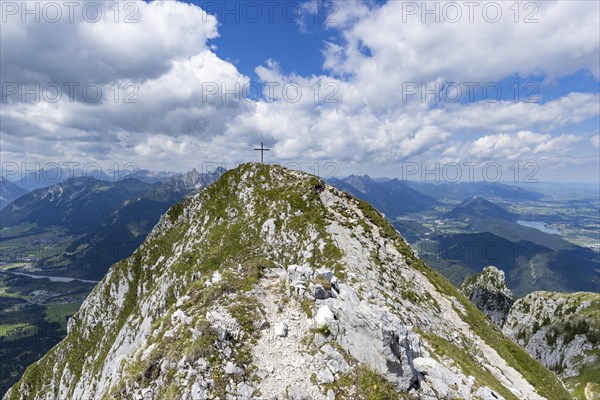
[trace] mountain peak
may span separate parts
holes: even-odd
[[[368,191],[368,186],[375,183],[368,175],[359,176],[357,175],[351,175],[341,180],[344,182],[353,187],[357,190],[364,193]]]
[[[435,199],[419,192],[410,187],[404,182],[395,179],[387,181],[378,182],[372,179],[367,174],[363,177],[352,175],[341,180],[336,179],[331,181],[339,189],[344,190],[361,199],[368,202],[384,213],[389,218],[393,220],[397,216],[425,210],[430,208],[436,203]]]
[[[379,212],[314,176],[272,165],[244,164],[223,174],[214,184],[169,209],[133,256],[114,265],[70,321],[68,337],[25,373],[21,381],[10,390],[8,398],[30,397],[103,398],[227,398],[250,399],[255,397],[313,399],[395,398],[399,397],[540,399],[547,392],[555,398],[569,398],[559,382],[513,343],[502,339],[481,313],[445,279],[425,266]]]
[[[488,266],[475,276],[469,277],[465,280],[461,287],[462,293],[490,318],[497,326],[501,328],[505,321],[511,307],[515,300],[514,295],[506,285],[504,272],[498,269],[494,266]]]
[[[465,200],[446,214],[446,216],[453,219],[466,221],[481,218],[495,218],[515,221],[516,219],[514,215],[508,211],[480,196],[474,196]]]
[[[186,191],[192,189],[198,189],[209,185],[215,182],[226,170],[220,167],[215,170],[216,171],[205,173],[200,173],[195,168],[183,174],[174,177],[162,184],[163,189],[178,191]]]

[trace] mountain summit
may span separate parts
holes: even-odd
[[[224,174],[216,183],[167,211],[139,249],[131,257],[112,266],[69,323],[68,336],[37,363],[31,366],[5,399],[128,399],[387,399],[409,398],[538,399],[567,399],[571,397],[553,375],[502,334],[451,284],[416,258],[401,236],[370,206],[312,176],[274,166],[246,164]]]
[[[516,220],[515,216],[511,213],[491,202],[482,197],[476,196],[465,200],[446,214],[447,217],[458,220],[468,221],[473,219],[488,218],[494,218],[512,221]]]
[[[511,307],[515,301],[515,297],[511,291],[506,285],[504,272],[493,266],[488,266],[482,270],[479,274],[466,279],[460,288],[464,295],[468,298],[491,319],[494,324],[501,328],[505,321]]]

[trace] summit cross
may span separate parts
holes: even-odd
[[[262,142],[261,141],[261,146],[262,147],[253,149],[256,151],[260,151],[261,153],[261,164],[264,164],[264,152],[266,151],[270,151],[270,149],[264,147],[264,143]]]

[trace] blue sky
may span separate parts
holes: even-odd
[[[500,165],[506,178],[515,164],[537,163],[539,180],[599,182],[600,3],[585,1],[532,2],[520,4],[518,16],[508,3],[484,2],[470,16],[462,2],[429,2],[427,7],[436,7],[434,14],[425,14],[420,2],[384,1],[214,1],[134,3],[136,10],[122,9],[117,19],[105,2],[101,3],[101,18],[93,22],[77,11],[74,20],[36,21],[16,13],[3,14],[1,70],[3,107],[0,111],[0,156],[7,163],[80,162],[108,166],[133,162],[141,168],[184,171],[212,161],[228,165],[257,159],[252,148],[264,140],[272,149],[269,161],[299,164],[304,170],[335,164],[338,175],[360,174],[400,176],[407,165]],[[63,96],[57,101],[46,93],[23,95],[24,89],[54,85],[64,90],[68,82],[79,84],[73,96]],[[256,97],[256,83],[269,83],[273,96]],[[90,85],[103,93],[95,102],[81,89]],[[496,20],[486,10],[501,7]],[[452,13],[452,4],[459,4],[460,17]],[[132,15],[134,23],[123,19]]]
[[[256,80],[255,68],[269,59],[277,59],[283,72],[303,75],[318,74],[323,72],[324,57],[322,51],[324,41],[333,39],[340,35],[324,28],[323,21],[327,15],[327,9],[322,6],[320,15],[313,16],[308,9],[299,14],[296,7],[284,8],[283,2],[273,2],[272,7],[247,7],[244,3],[223,0],[207,2],[191,2],[192,4],[205,5],[208,12],[213,10],[220,24],[219,29],[220,37],[208,42],[217,46],[215,52],[220,57],[233,63],[240,71]]]
[[[239,71],[256,81],[260,80],[254,69],[270,59],[276,60],[284,74],[317,75],[328,72],[323,69],[325,58],[323,54],[324,43],[344,40],[337,30],[327,28],[324,23],[327,18],[335,19],[338,10],[335,2],[324,1],[312,6],[298,14],[297,7],[284,8],[286,1],[275,2],[269,7],[263,5],[260,9],[260,15],[254,1],[249,8],[244,3],[227,0],[188,1],[204,8],[219,20],[219,37],[208,42],[216,46],[215,53],[221,58],[233,63]],[[534,74],[524,77],[516,74],[496,81],[502,89],[497,98],[494,88],[489,87],[489,99],[512,100],[516,98],[524,100],[537,98],[540,104],[560,97],[573,91],[598,93],[600,89],[599,82],[589,70],[583,69],[573,74],[552,79],[540,74]],[[483,100],[485,96],[481,90],[474,90],[473,101]],[[463,103],[472,101],[466,94],[460,98]],[[296,1],[289,1],[292,5],[301,4]],[[386,4],[380,1],[373,4]],[[312,14],[318,9],[318,15]],[[531,83],[535,85],[525,87]]]

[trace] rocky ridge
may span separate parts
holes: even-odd
[[[501,329],[505,335],[520,345],[545,366],[558,375],[576,397],[580,399],[589,399],[600,398],[600,370],[597,366],[600,360],[600,294],[584,292],[574,293],[535,292],[515,301],[514,297],[504,281],[504,273],[490,265],[473,277],[467,278],[461,287],[461,291]]]
[[[72,399],[153,398],[170,399],[380,399],[403,398],[438,399],[462,398],[483,399],[568,399],[568,395],[555,377],[497,330],[455,287],[416,258],[401,236],[374,209],[312,176],[272,166],[247,164],[224,174],[216,183],[168,211],[133,256],[114,265],[69,323],[69,335],[40,361],[29,368],[21,380],[6,394],[5,399]]]
[[[600,399],[600,294],[586,292],[572,293],[535,292],[523,298],[517,300],[509,312],[502,330],[506,335],[524,348],[534,357],[544,365],[559,376],[576,397],[580,399]]]

